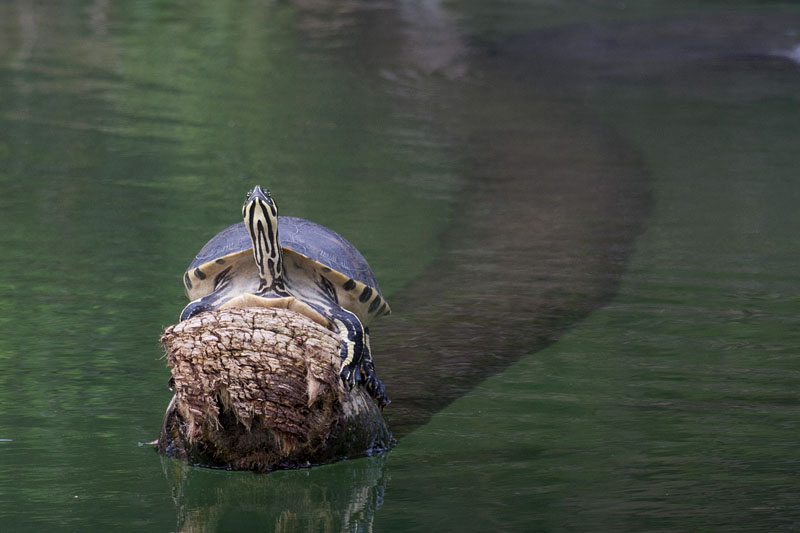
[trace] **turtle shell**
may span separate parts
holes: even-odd
[[[365,258],[350,242],[334,231],[322,225],[297,217],[279,216],[279,236],[284,254],[284,269],[290,291],[296,289],[301,299],[304,292],[321,290],[338,305],[355,313],[366,326],[373,319],[391,312],[389,306],[384,299],[374,275]],[[206,243],[189,266],[184,276],[184,280],[187,296],[192,300],[208,295],[225,280],[234,281],[241,292],[255,292],[260,282],[252,251],[252,243],[243,221],[224,229]]]

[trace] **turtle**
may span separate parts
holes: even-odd
[[[268,191],[257,185],[248,193],[242,209],[243,221],[225,228],[204,245],[184,274],[185,292],[191,301],[181,313],[180,319],[185,320],[203,311],[231,307],[281,307],[291,309],[336,332],[341,338],[340,355],[342,359],[340,374],[345,384],[351,388],[360,380],[382,408],[389,403],[383,383],[376,376],[371,355],[368,325],[375,319],[392,312],[367,261],[354,245],[333,230],[311,221],[296,217],[278,216],[276,204]]]

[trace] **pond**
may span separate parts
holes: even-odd
[[[15,2],[0,4],[0,416],[0,522],[2,530],[306,531],[756,530],[795,529],[800,522],[800,399],[796,391],[800,375],[800,180],[797,176],[800,114],[800,9],[786,2],[667,0],[640,2],[519,1],[279,2]],[[262,475],[195,468],[157,456],[151,446],[171,394],[159,336],[185,305],[181,273],[207,239],[237,219],[245,192],[256,183],[270,187],[284,214],[314,219],[347,236],[369,260],[394,313],[371,326],[377,370],[394,402],[383,412],[398,441],[391,453],[313,468]]]

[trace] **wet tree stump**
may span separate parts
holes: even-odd
[[[391,446],[392,438],[376,402],[358,385],[348,392],[339,376],[339,339],[335,334],[304,316],[280,308],[230,308],[202,313],[166,329],[160,340],[166,349],[175,394],[167,409],[156,448],[160,453],[198,465],[219,468],[266,471],[302,467],[381,452]]]

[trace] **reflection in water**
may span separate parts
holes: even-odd
[[[776,49],[771,52],[780,57],[785,57],[795,62],[796,63],[800,64],[800,44],[792,48],[786,49]]]
[[[626,21],[599,22],[571,25],[513,36],[487,46],[493,52],[499,67],[514,72],[520,79],[561,87],[568,83],[575,90],[584,91],[606,87],[611,83],[647,84],[654,87],[686,84],[696,89],[696,81],[715,73],[718,65],[746,61],[768,65],[770,58],[792,56],[800,41],[800,16],[727,15],[723,16]],[[520,64],[520,58],[525,58],[524,66]]]
[[[305,531],[337,532],[342,531],[372,531],[375,513],[382,506],[388,480],[384,470],[388,454],[361,460],[347,467],[337,465],[322,469],[275,472],[271,474],[230,473],[195,469],[177,461],[161,458],[164,472],[171,486],[173,500],[178,511],[177,531],[185,532],[250,530],[256,522],[260,530],[280,532]],[[344,473],[347,481],[342,483],[340,476]]]
[[[621,146],[609,132],[588,121],[578,120],[580,108],[567,100],[509,84],[496,72],[485,70],[492,81],[463,93],[464,108],[476,111],[453,125],[468,133],[462,153],[471,154],[462,161],[466,183],[458,215],[447,235],[444,252],[417,283],[394,300],[395,317],[383,327],[375,343],[385,354],[379,363],[396,402],[386,413],[391,427],[399,437],[487,377],[506,368],[510,363],[554,341],[564,330],[612,297],[648,205],[647,183],[636,156]]]

